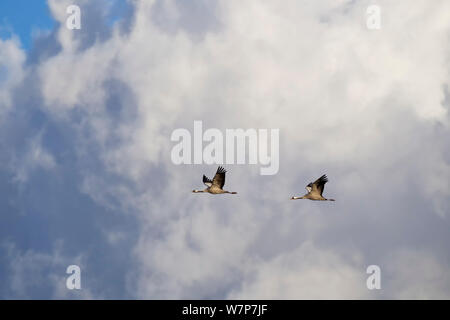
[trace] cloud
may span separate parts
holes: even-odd
[[[6,40],[0,40],[0,125],[4,114],[11,107],[12,101],[11,92],[23,79],[24,75],[23,64],[25,60],[25,54],[19,47],[20,45],[17,38],[13,38]]]
[[[390,289],[396,293],[392,296],[396,299],[448,299],[450,296],[450,268],[436,257],[427,252],[408,249],[404,249],[392,254],[392,259],[389,265],[388,274],[389,281],[386,282]]]
[[[410,259],[389,260],[390,255],[405,249],[414,260],[426,254],[426,262],[421,267],[425,275],[434,270],[446,275],[450,255],[443,244],[449,241],[450,173],[448,97],[449,78],[448,1],[378,2],[382,9],[381,31],[367,30],[365,20],[368,1],[323,1],[319,3],[258,1],[217,1],[213,6],[199,0],[187,5],[177,1],[134,1],[129,4],[133,14],[105,30],[106,5],[104,1],[92,8],[83,0],[78,3],[92,22],[73,32],[64,28],[65,1],[49,1],[52,14],[61,24],[52,36],[54,48],[61,48],[29,63],[25,76],[5,80],[38,101],[35,108],[16,96],[17,108],[42,112],[47,120],[71,133],[69,143],[74,163],[82,182],[76,188],[100,206],[139,222],[137,243],[130,247],[134,259],[122,261],[128,272],[125,276],[129,295],[136,298],[368,298],[447,297],[447,292],[433,279],[418,280],[400,267]],[[216,171],[212,166],[176,166],[170,162],[171,132],[178,128],[192,129],[194,120],[202,120],[205,128],[246,128],[280,129],[280,171],[276,176],[260,177],[257,167],[248,165],[228,166],[227,187],[238,192],[237,198],[190,194],[201,183],[201,175]],[[303,186],[326,172],[330,178],[324,193],[337,200],[334,204],[287,200],[293,195],[303,193]],[[61,157],[56,147],[45,149],[45,141],[27,144],[28,163],[45,169],[49,176]],[[365,289],[366,266],[377,263],[389,276],[380,294]],[[102,228],[101,232],[113,250],[124,234]],[[199,24],[186,17],[194,8],[209,16]],[[17,177],[26,177],[25,171],[19,165],[12,169]],[[10,59],[21,54],[0,54]],[[20,69],[23,62],[19,57],[15,65]],[[35,78],[33,88],[25,85]],[[425,295],[416,294],[423,286]]]
[[[42,146],[42,139],[43,131],[36,136],[33,137],[26,148],[26,153],[22,156],[17,159],[13,160],[12,166],[16,168],[11,169],[16,173],[14,179],[18,182],[23,183],[27,180],[30,173],[37,168],[40,168],[45,170],[49,170],[54,169],[56,165],[54,157]]]
[[[67,277],[66,270],[69,265],[75,264],[80,266],[82,271],[85,264],[82,262],[83,257],[79,256],[74,259],[64,256],[61,242],[57,242],[52,252],[48,254],[31,250],[23,252],[16,248],[14,244],[10,243],[4,243],[3,248],[7,253],[9,263],[8,267],[10,272],[8,295],[3,298],[14,299],[29,299],[33,297],[33,292],[47,290],[49,295],[53,299],[92,299],[93,297],[90,289],[72,290],[67,289],[66,284]]]
[[[346,261],[332,252],[318,250],[310,243],[306,242],[297,248],[268,261],[259,261],[253,265],[241,288],[230,294],[229,298],[234,299],[366,299],[370,297],[369,292],[365,286],[366,275],[363,266],[359,265],[356,257],[350,261]]]

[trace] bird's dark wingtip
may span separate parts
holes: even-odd
[[[221,166],[219,166],[217,170],[217,173],[226,173],[226,170]]]

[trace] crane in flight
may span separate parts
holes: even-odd
[[[223,187],[225,183],[225,177],[226,171],[223,167],[219,166],[215,175],[213,179],[212,180],[207,177],[203,174],[203,182],[207,187],[206,189],[202,190],[195,190],[195,189],[191,192],[196,193],[202,193],[219,194],[223,194],[227,193],[232,194],[237,194],[237,192],[232,192],[224,190],[223,191]]]
[[[336,201],[333,199],[328,199],[322,196],[323,191],[324,189],[324,185],[328,182],[328,178],[325,174],[312,183],[309,183],[306,187],[306,191],[307,189],[308,193],[301,197],[292,196],[291,200],[304,199],[314,200],[325,201]]]

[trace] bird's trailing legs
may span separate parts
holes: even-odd
[[[298,197],[294,196],[289,199],[293,200],[304,199],[310,199],[305,196],[299,197]],[[335,201],[335,199],[328,199],[324,198],[322,199],[311,199],[309,200],[324,201]]]

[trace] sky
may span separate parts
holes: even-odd
[[[301,1],[168,0],[98,1],[77,0],[21,1],[3,0],[0,5],[0,299],[434,299],[450,299],[450,76],[450,1],[386,1],[347,0]],[[261,176],[258,165],[229,163],[225,187],[238,195],[192,194],[192,189],[202,188],[202,174],[212,177],[218,165],[173,163],[171,133],[180,127],[192,132],[195,120],[202,121],[204,128],[231,129],[279,129],[279,170],[275,175]],[[292,195],[304,195],[306,185],[326,172],[329,179],[323,194],[336,202],[289,200]],[[66,286],[68,265],[81,266],[81,290],[69,290]],[[381,290],[368,290],[366,268],[375,264],[381,269]],[[66,28],[68,5],[80,6],[81,30]],[[380,29],[369,29],[367,9],[371,4],[380,7]]]
[[[3,38],[8,38],[14,35],[21,39],[22,48],[27,50],[31,48],[33,35],[39,32],[43,32],[51,30],[54,26],[54,22],[45,1],[33,1],[19,0],[15,1],[11,0],[5,0],[0,3],[0,22],[1,20],[0,35]]]

